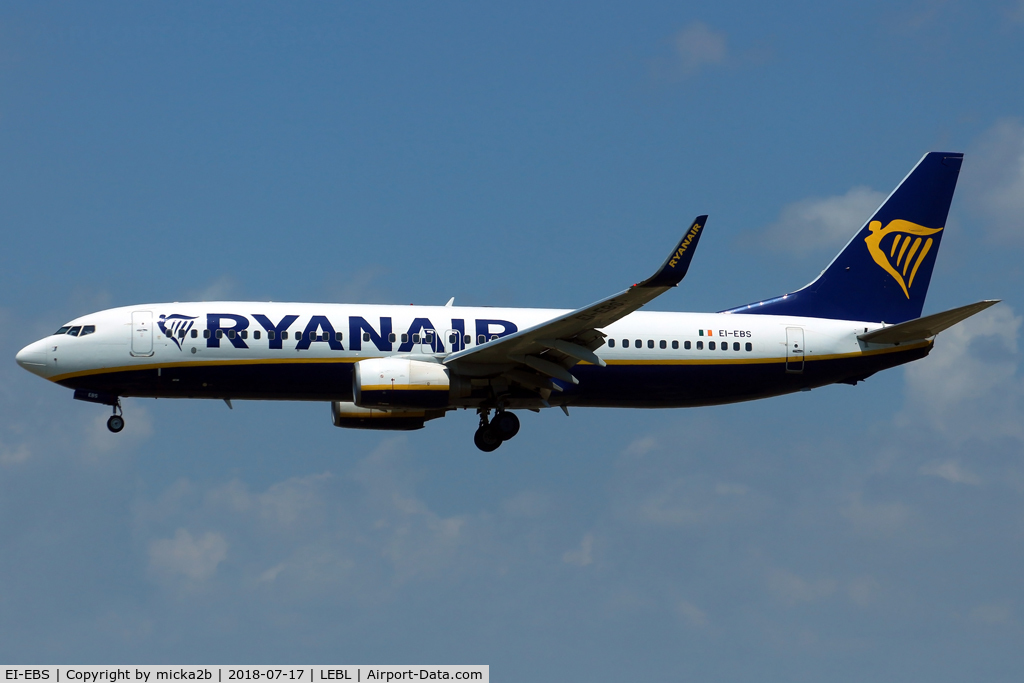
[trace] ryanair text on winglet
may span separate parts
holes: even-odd
[[[673,268],[676,266],[679,260],[688,248],[693,239],[700,230],[702,226],[699,223],[695,223],[684,239],[675,253],[671,258],[668,265]]]

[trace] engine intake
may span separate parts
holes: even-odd
[[[353,376],[353,393],[355,405],[364,408],[444,409],[450,405],[450,381],[447,368],[441,364],[397,358],[376,358],[359,361],[355,364]]]

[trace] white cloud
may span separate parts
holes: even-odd
[[[978,624],[1002,626],[1012,624],[1012,614],[1010,609],[1006,605],[993,603],[977,605],[969,614],[969,620]]]
[[[580,566],[585,566],[590,565],[593,561],[592,553],[593,547],[593,535],[589,533],[585,534],[580,544],[577,548],[566,551],[562,557],[563,562]]]
[[[212,505],[224,507],[240,513],[254,513],[274,526],[287,527],[300,523],[309,525],[314,519],[319,520],[325,511],[320,491],[323,484],[333,476],[329,472],[303,477],[294,477],[272,485],[264,493],[252,494],[242,482],[235,479],[224,486],[209,492],[206,497]]]
[[[837,580],[826,578],[811,580],[805,579],[791,572],[783,570],[773,570],[768,577],[768,585],[770,590],[784,601],[792,604],[814,602],[830,596],[835,592],[838,584]]]
[[[514,517],[532,518],[544,515],[551,507],[551,499],[549,495],[534,491],[524,491],[504,501],[502,506],[505,513]]]
[[[703,22],[694,21],[677,33],[673,39],[675,51],[678,58],[678,67],[683,76],[689,76],[696,73],[705,66],[720,64],[724,62],[727,56],[726,34],[713,30]]]
[[[26,443],[22,443],[16,446],[9,446],[0,442],[0,465],[10,466],[22,463],[28,460],[31,456],[31,449]]]
[[[740,496],[745,495],[749,492],[749,488],[745,485],[732,483],[718,483],[715,487],[716,494],[723,496]]]
[[[822,198],[810,198],[791,203],[783,208],[777,220],[765,229],[762,238],[766,246],[774,250],[801,255],[823,248],[838,249],[848,242],[857,230],[863,226],[885,198],[884,194],[863,186],[851,188],[846,194]]]
[[[126,405],[126,414],[124,430],[116,434],[109,431],[106,425],[110,416],[109,409],[105,412],[101,410],[93,416],[87,428],[86,439],[90,448],[86,453],[104,453],[129,450],[134,448],[152,436],[154,430],[152,418],[148,410],[139,404],[139,400],[131,400],[130,407]]]
[[[964,186],[968,201],[977,208],[984,219],[983,223],[990,238],[998,243],[1024,244],[1024,126],[1019,119],[1004,119],[998,121],[979,138],[966,155],[962,173]]]
[[[706,613],[694,604],[690,602],[683,600],[677,606],[678,611],[687,621],[692,626],[702,628],[708,625],[708,621]]]
[[[841,508],[840,512],[842,516],[848,520],[856,531],[867,536],[882,537],[892,536],[902,531],[909,525],[912,516],[910,507],[900,502],[865,502],[861,494],[857,493],[850,496],[846,505]]]
[[[919,468],[919,473],[926,476],[931,476],[941,478],[953,483],[958,483],[974,485],[981,485],[981,479],[976,475],[964,469],[962,465],[952,460],[946,460],[929,463]]]
[[[870,577],[859,577],[852,580],[847,584],[846,591],[850,601],[859,606],[863,607],[872,603],[879,594],[880,589],[877,581]]]
[[[227,544],[222,535],[212,532],[208,532],[198,538],[194,538],[191,533],[184,529],[178,529],[173,538],[155,540],[150,545],[149,552],[151,569],[160,574],[181,575],[196,581],[201,581],[212,577],[219,564],[225,560],[227,555]]]
[[[1009,436],[1024,441],[1024,380],[1019,375],[1018,335],[1022,320],[1007,303],[1001,303],[940,334],[929,357],[906,367],[906,405],[896,422],[906,430],[919,432],[926,426],[959,444],[969,438],[990,439]]]
[[[191,292],[187,297],[189,300],[198,301],[221,301],[233,299],[238,287],[237,281],[231,275],[222,275],[202,289]]]
[[[646,437],[640,437],[632,441],[625,449],[625,454],[639,457],[651,452],[659,447],[658,440],[651,435]]]

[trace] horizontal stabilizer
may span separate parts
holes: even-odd
[[[875,330],[859,335],[859,339],[865,342],[883,344],[898,343],[921,340],[933,337],[944,330],[996,304],[1000,300],[985,300],[979,302]]]

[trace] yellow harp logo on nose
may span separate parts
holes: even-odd
[[[874,261],[895,279],[909,300],[909,290],[912,286],[917,272],[933,245],[933,239],[929,236],[940,232],[943,228],[932,229],[904,220],[898,219],[892,221],[883,229],[880,221],[871,221],[868,226],[870,233],[865,239],[869,251]],[[895,267],[891,260],[895,259]]]

